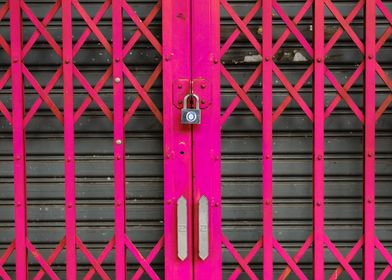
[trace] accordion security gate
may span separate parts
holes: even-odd
[[[378,0],[359,0],[342,10],[338,1],[325,0],[299,1],[297,9],[286,9],[287,1],[269,0],[247,1],[249,7],[246,11],[236,8],[239,1],[181,1],[165,0],[152,3],[148,1],[148,10],[142,18],[135,8],[143,2],[103,0],[98,9],[88,9],[88,1],[68,0],[53,1],[45,11],[33,8],[35,1],[10,0],[2,3],[0,17],[3,31],[0,38],[4,64],[0,88],[9,98],[0,100],[2,123],[8,122],[12,130],[14,236],[0,253],[0,276],[4,279],[48,278],[53,279],[99,278],[108,279],[142,278],[193,279],[245,278],[284,279],[290,277],[302,279],[346,278],[357,279],[387,279],[391,277],[392,259],[390,244],[381,241],[376,233],[376,124],[385,116],[392,101],[390,71],[378,54],[389,44],[392,31],[391,2]],[[327,122],[338,109],[343,103],[362,126],[363,138],[362,157],[357,160],[363,162],[362,233],[349,250],[343,253],[327,232],[325,188],[327,159],[325,150]],[[274,153],[274,125],[279,123],[293,105],[312,124],[312,229],[295,251],[283,244],[274,228],[274,188],[279,156]],[[247,112],[260,127],[260,143],[261,179],[258,183],[261,194],[260,237],[248,248],[238,248],[225,231],[225,203],[224,184],[229,157],[224,155],[225,127],[230,128],[237,109]],[[29,169],[26,145],[29,124],[40,116],[41,111],[57,120],[62,127],[64,139],[62,179],[63,190],[64,234],[50,250],[34,243],[29,232]],[[78,121],[88,114],[91,107],[108,121],[97,130],[110,126],[110,163],[113,167],[112,196],[110,200],[113,222],[111,237],[98,249],[85,241],[78,232],[78,205],[77,192],[80,178],[77,159],[84,153],[75,144],[81,132]],[[128,175],[130,166],[134,167],[128,154],[128,125],[133,121],[142,121],[141,110],[148,113],[163,130],[164,191],[163,196],[163,232],[151,246],[143,246],[144,239],[137,241],[128,234],[133,209],[127,195],[127,186],[137,175]],[[343,84],[329,64],[330,53],[343,35],[358,50],[360,61]],[[95,81],[77,65],[78,55],[88,42],[92,34],[107,58],[102,75]],[[238,38],[247,42],[246,48],[252,48],[254,71],[242,83],[224,60]],[[27,62],[29,55],[43,40],[60,62],[46,81],[38,78]],[[278,61],[279,51],[287,40],[296,40],[304,70],[294,82],[285,73],[285,64]],[[140,40],[156,52],[156,63],[147,77],[140,78],[128,57]],[[200,97],[202,124],[192,126],[180,124],[184,96],[191,91]],[[161,106],[152,88],[163,74]],[[310,37],[299,28],[302,18],[311,19]],[[224,19],[233,20],[235,27],[225,36]],[[162,21],[162,36],[153,32],[153,21]],[[53,36],[49,26],[55,20],[61,31],[59,36]],[[350,90],[355,87],[363,93],[363,102],[358,102]],[[311,251],[310,268],[304,269],[300,262]],[[277,89],[288,94],[277,103],[274,97]],[[54,96],[56,87],[61,89],[60,106]],[[325,98],[332,88],[335,94],[328,104]],[[334,19],[338,27],[332,30],[325,27]],[[235,96],[228,101],[225,91],[228,87]],[[351,262],[363,252],[359,267]],[[311,86],[310,99],[300,91]],[[228,253],[234,260],[234,265],[225,265]],[[332,255],[336,260],[331,268],[327,255]],[[79,261],[82,257],[87,261],[82,272]],[[85,24],[81,33],[74,22]],[[81,127],[89,133],[91,122]],[[130,101],[126,97],[131,91],[136,96]],[[133,26],[133,33],[129,37],[128,24]],[[51,123],[40,123],[41,128],[50,127]],[[147,129],[155,130],[155,126],[147,122]],[[363,34],[357,33],[358,25],[362,26]],[[274,32],[279,28],[283,31],[276,37]],[[164,264],[154,264],[159,257]],[[252,23],[260,27],[254,32]],[[362,14],[362,23],[355,19]],[[87,94],[80,100],[80,92]],[[106,25],[100,24],[104,17]]]

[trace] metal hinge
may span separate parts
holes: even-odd
[[[210,84],[207,79],[201,78],[196,78],[191,80],[189,79],[178,79],[174,81],[173,88],[173,105],[179,109],[183,109],[183,101],[185,96],[191,92],[197,94],[200,99],[200,109],[204,109],[209,107],[211,103],[211,91]]]

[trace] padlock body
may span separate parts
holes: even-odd
[[[189,108],[189,109],[184,108],[181,112],[181,123],[184,124],[200,124],[201,122],[201,110],[199,109],[193,109]]]

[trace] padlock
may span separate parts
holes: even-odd
[[[183,102],[184,106],[181,112],[182,112],[181,117],[181,123],[184,124],[200,124],[201,122],[201,113],[199,101],[199,97],[197,95],[193,94],[189,94],[184,97],[184,98]],[[196,104],[195,109],[191,108],[187,108],[187,104],[190,97],[195,98]]]

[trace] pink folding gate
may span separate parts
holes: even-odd
[[[0,89],[12,86],[12,106],[0,102],[0,113],[12,126],[14,187],[14,239],[0,256],[0,275],[4,280],[13,278],[5,268],[10,256],[15,253],[15,279],[60,279],[52,266],[62,251],[66,253],[66,279],[77,279],[79,253],[89,261],[89,269],[84,278],[125,279],[127,274],[127,256],[132,255],[140,267],[131,277],[138,279],[146,276],[155,280],[163,276],[154,270],[151,264],[160,252],[164,251],[164,275],[166,279],[222,279],[222,247],[232,255],[237,265],[228,274],[231,280],[240,277],[271,279],[293,277],[301,279],[337,279],[344,271],[351,279],[386,279],[392,275],[392,254],[375,234],[375,208],[376,124],[392,102],[392,81],[385,69],[377,62],[377,53],[390,38],[392,33],[392,17],[389,2],[380,0],[359,0],[354,2],[347,15],[343,15],[332,0],[305,0],[292,18],[282,7],[280,0],[253,0],[251,8],[244,16],[238,14],[234,8],[236,1],[216,0],[157,1],[146,17],[140,18],[132,6],[138,1],[126,0],[105,0],[93,16],[84,6],[86,1],[72,0],[57,0],[46,14],[38,17],[25,0],[7,0],[0,7],[0,20],[8,26],[10,35],[0,34],[0,45],[9,58],[9,65],[0,80]],[[246,254],[241,253],[222,231],[221,166],[221,129],[241,103],[258,122],[262,132],[262,184],[262,233],[259,239]],[[313,154],[312,159],[313,181],[313,230],[296,253],[289,254],[274,231],[273,126],[294,102],[313,124]],[[363,125],[363,214],[362,235],[349,252],[343,254],[331,240],[324,229],[325,201],[324,197],[325,145],[324,125],[339,103],[345,103]],[[110,122],[113,130],[114,218],[114,235],[98,255],[93,254],[77,233],[77,203],[75,185],[75,125],[93,103]],[[44,256],[29,239],[26,189],[26,128],[44,104],[63,126],[64,140],[64,186],[65,236],[48,256]],[[125,128],[143,102],[163,127],[164,191],[164,234],[147,255],[143,255],[127,233],[126,169],[127,169]],[[102,77],[93,85],[79,69],[74,60],[91,33],[95,35],[101,45],[110,57],[110,65]],[[328,66],[327,59],[332,48],[344,33],[353,42],[362,55],[362,61],[344,85]],[[248,41],[260,59],[250,77],[241,85],[221,60],[239,36]],[[39,37],[43,37],[62,62],[44,86],[24,64],[24,59],[35,45]],[[142,36],[162,58],[150,76],[141,83],[123,60]],[[282,67],[275,61],[277,53],[290,36],[296,39],[310,62],[295,84],[286,77]],[[185,96],[190,93],[200,97],[201,125],[181,124],[181,115]],[[150,97],[150,89],[161,74],[163,75],[163,108]],[[221,109],[221,76],[237,94],[228,105]],[[363,80],[363,106],[359,106],[350,95],[350,88],[361,76]],[[235,21],[236,28],[221,42],[221,12]],[[51,98],[50,92],[61,78],[63,82],[63,108],[59,108]],[[304,16],[311,14],[313,40],[311,42],[297,26]],[[60,9],[62,37],[54,38],[48,30],[48,26]],[[276,78],[288,93],[280,104],[272,104]],[[381,80],[390,91],[381,104],[376,104],[376,80]],[[107,38],[101,31],[100,20],[109,10],[111,14],[111,38]],[[328,12],[335,18],[340,26],[326,36],[324,15]],[[304,272],[298,264],[308,251],[313,251],[311,274]],[[150,25],[161,10],[162,16],[162,39],[151,32]],[[27,109],[24,102],[26,84],[30,84],[37,96],[36,101]],[[325,254],[332,254],[340,264],[329,274],[325,272]],[[313,102],[309,105],[299,93],[309,81],[313,86]],[[261,82],[259,105],[249,97],[248,92],[259,78]],[[364,35],[358,34],[350,25],[359,13],[363,13]],[[115,260],[115,274],[110,276],[102,265],[107,257],[113,253]],[[86,29],[80,34],[73,34],[75,13],[86,23]],[[130,106],[125,105],[126,82],[138,93]],[[75,104],[75,82],[88,94],[81,104]],[[376,275],[375,258],[377,251],[387,263],[380,274]],[[327,84],[335,90],[336,96],[326,106],[324,90]],[[349,264],[362,249],[362,273]],[[101,89],[109,83],[112,89],[111,101],[101,98]],[[278,38],[272,38],[277,17],[285,28]],[[33,276],[29,271],[28,257],[39,263],[40,269]],[[130,37],[124,36],[124,26],[129,23],[135,25],[137,30]],[[274,260],[278,256],[284,261],[285,267],[279,274],[274,268]],[[376,33],[377,17],[386,21],[387,28],[380,34]],[[260,28],[256,34],[247,27],[255,18],[259,19]],[[23,35],[26,22],[35,29],[30,38]],[[257,255],[260,259],[257,274],[251,264]]]

